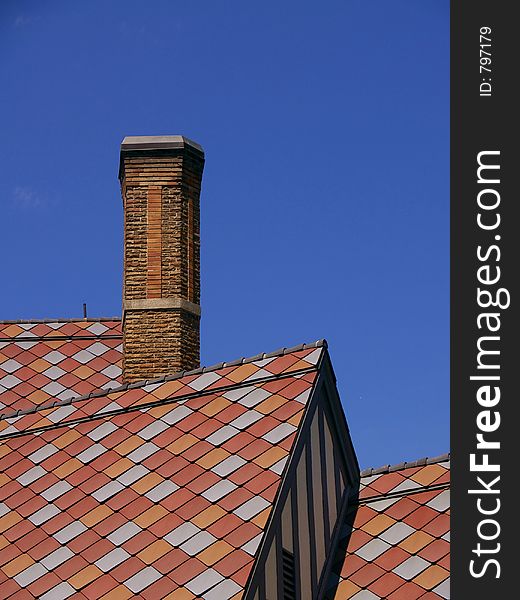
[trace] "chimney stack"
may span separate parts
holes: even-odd
[[[125,382],[144,380],[198,367],[200,359],[200,218],[199,198],[204,161],[204,150],[196,143],[182,136],[140,136],[125,138],[121,145],[119,178],[121,183],[124,211],[123,351],[123,378]]]

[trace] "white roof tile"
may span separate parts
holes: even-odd
[[[164,537],[167,542],[176,547],[181,545],[183,543],[188,539],[196,534],[201,531],[197,526],[190,522],[186,522],[176,528]]]
[[[390,548],[390,545],[384,541],[376,538],[370,541],[355,552],[358,555],[369,562],[375,559],[389,548]]]
[[[418,556],[411,556],[393,570],[394,573],[407,580],[411,580],[417,575],[428,567],[430,563]]]
[[[139,526],[132,522],[128,522],[121,526],[117,529],[107,536],[107,539],[117,546],[121,545],[134,536],[142,530]]]
[[[143,590],[162,577],[161,573],[151,566],[147,566],[142,570],[134,575],[124,582],[124,585],[129,588],[132,592],[137,593]]]
[[[50,554],[40,560],[40,561],[49,571],[54,569],[69,559],[71,557],[75,555],[67,546],[62,546],[54,551]]]
[[[149,499],[154,502],[158,502],[163,499],[170,495],[180,487],[173,482],[168,480],[165,480],[147,492],[146,492],[145,496]]]
[[[184,585],[195,595],[200,595],[216,584],[223,580],[223,576],[212,568],[208,568],[199,575]]]
[[[229,425],[225,425],[216,431],[206,438],[208,442],[216,446],[220,445],[232,437],[239,433],[239,430]]]
[[[237,488],[238,486],[229,480],[223,479],[212,486],[208,489],[203,492],[202,496],[211,502],[215,502],[231,492]]]
[[[193,556],[197,554],[209,546],[217,541],[217,539],[207,531],[201,531],[201,532],[192,537],[181,545],[180,549],[187,553],[188,555]]]
[[[107,572],[114,568],[121,563],[130,557],[130,556],[124,549],[120,548],[115,548],[107,554],[95,562],[95,565],[104,572]]]
[[[257,496],[252,498],[234,510],[233,512],[238,516],[244,520],[248,520],[254,517],[268,506],[271,504],[266,500],[260,496]]]
[[[62,544],[65,544],[87,530],[87,527],[80,521],[75,521],[65,527],[59,531],[53,534],[54,538]]]

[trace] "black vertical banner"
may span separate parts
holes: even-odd
[[[515,379],[520,375],[520,347],[516,339],[520,334],[518,321],[520,238],[518,179],[520,175],[518,77],[518,25],[514,15],[516,3],[504,0],[452,0],[451,9],[451,429],[452,462],[453,472],[451,530],[452,570],[451,598],[455,600],[517,598],[520,567],[514,542],[518,530],[517,465],[520,419],[516,418],[520,398]]]

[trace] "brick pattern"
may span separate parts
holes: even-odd
[[[14,411],[31,409],[54,400],[59,401],[88,394],[99,389],[108,389],[120,386],[122,382],[122,340],[121,321],[115,320],[84,320],[61,322],[40,322],[0,323],[0,414]]]
[[[144,152],[142,156],[124,157],[122,187],[125,218],[124,300],[163,299],[179,298],[198,305],[200,301],[200,210],[199,199],[204,158],[187,148],[159,153]],[[124,321],[125,351],[129,355],[123,366],[124,381],[136,381],[195,368],[199,366],[199,318],[182,309],[172,310],[170,315],[163,315],[171,309],[152,309],[146,316],[127,308]],[[172,326],[171,332],[165,337],[167,322]],[[157,326],[149,329],[149,325],[157,318]],[[142,328],[137,323],[140,318],[143,322]]]
[[[124,325],[125,332],[123,358],[123,370],[126,375],[125,380],[131,382],[175,373],[184,370],[189,370],[198,365],[200,344],[199,337],[199,317],[185,311],[177,310],[142,310],[138,311],[126,311]]]
[[[324,348],[320,347],[276,355],[123,390],[0,420],[0,597],[12,600],[20,597],[53,600],[70,597],[108,600],[113,598],[239,600],[247,582],[284,470],[315,382]]]
[[[359,505],[353,506],[346,518],[330,582],[328,599],[339,600],[448,600],[450,596],[449,574],[450,536],[450,461],[445,461],[361,478]]]
[[[147,273],[146,294],[147,298],[160,298],[162,295],[162,198],[162,191],[160,187],[156,186],[149,186],[147,197]]]

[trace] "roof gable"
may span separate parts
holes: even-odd
[[[44,598],[66,597],[78,589],[116,591],[140,597],[158,598],[181,588],[186,596],[225,599],[239,597],[248,577],[281,481],[282,474],[316,378],[324,348],[314,345],[238,361],[110,391],[95,392],[86,397],[54,402],[0,420],[0,538],[11,547],[3,567],[10,584]]]
[[[343,529],[330,579],[328,598],[339,600],[354,600],[387,598],[391,600],[418,599],[449,600],[450,506],[450,468],[449,455],[435,459],[426,459],[394,467],[363,471],[360,485],[359,502],[352,505],[344,521]]]

